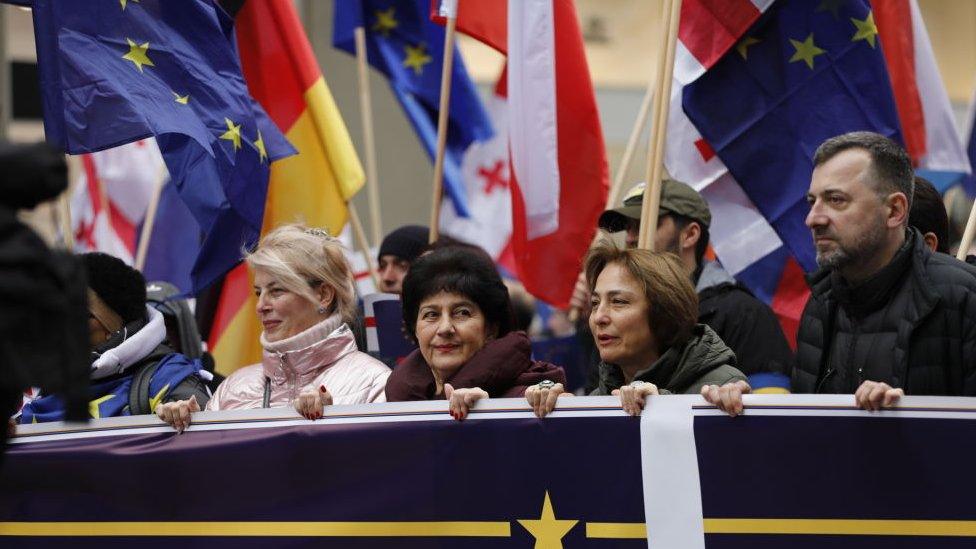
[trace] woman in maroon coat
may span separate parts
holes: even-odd
[[[471,406],[480,399],[492,397],[522,397],[529,386],[545,381],[565,383],[563,368],[551,364],[532,360],[530,342],[525,333],[512,331],[512,309],[508,293],[491,259],[479,249],[461,244],[438,249],[416,260],[403,282],[402,302],[405,328],[419,347],[397,366],[387,381],[386,397],[389,402],[442,399],[450,400],[450,412],[455,419],[463,420]]]

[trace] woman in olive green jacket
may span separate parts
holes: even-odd
[[[647,396],[678,393],[697,394],[711,386],[745,381],[746,377],[735,366],[735,356],[714,331],[704,324],[697,324],[697,296],[677,255],[637,249],[620,249],[609,242],[594,247],[587,258],[585,271],[592,298],[589,325],[601,357],[599,385],[592,395],[619,395],[623,409],[634,416],[640,414]],[[561,385],[543,382],[526,390],[526,397],[540,418],[551,412],[558,397],[566,394]]]

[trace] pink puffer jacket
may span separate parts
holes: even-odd
[[[206,410],[246,409],[262,407],[267,377],[270,381],[270,407],[289,406],[306,387],[316,389],[323,384],[332,396],[334,404],[358,404],[385,401],[384,389],[391,370],[381,362],[358,350],[352,332],[337,314],[329,318],[299,334],[273,343],[267,342],[262,333],[261,342],[264,350],[262,362],[239,369],[233,373],[219,386],[207,405]]]

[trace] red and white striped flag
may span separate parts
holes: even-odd
[[[595,232],[598,217],[605,207],[608,184],[608,170],[601,128],[575,7],[571,0],[487,0],[460,3],[457,28],[508,54],[508,103],[509,163],[512,204],[512,250],[518,277],[533,295],[558,307],[567,307],[584,256]]]

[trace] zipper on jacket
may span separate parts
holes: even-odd
[[[288,401],[293,401],[298,397],[296,389],[297,383],[297,375],[290,366],[287,359],[287,355],[283,353],[279,353],[278,356],[281,368],[285,375],[285,379],[287,384],[287,391],[290,396]]]
[[[824,376],[820,380],[815,389],[815,394],[820,394],[822,391],[827,381],[836,371],[828,364],[828,368]]]

